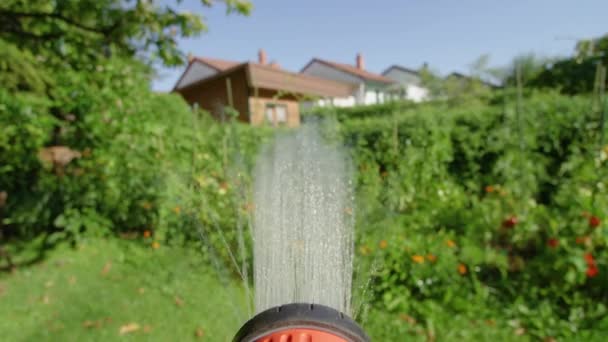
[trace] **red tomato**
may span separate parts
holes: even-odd
[[[589,218],[589,225],[591,228],[595,228],[599,226],[601,224],[601,220],[596,216],[592,216],[590,217]]]
[[[518,220],[516,216],[512,216],[503,221],[502,226],[505,228],[513,228],[518,222]]]
[[[548,239],[547,243],[549,247],[554,248],[558,247],[559,243],[559,240],[556,238],[551,238],[549,239]]]
[[[590,278],[595,277],[599,272],[597,266],[593,265],[594,266],[589,266],[586,272],[586,275]]]
[[[588,266],[595,266],[595,261],[593,255],[590,253],[585,253],[584,256],[584,258]]]

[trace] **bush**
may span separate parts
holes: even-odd
[[[115,60],[94,67],[97,72],[85,73],[68,71],[55,75],[55,85],[48,96],[0,89],[0,126],[4,127],[0,141],[0,190],[8,195],[2,218],[4,236],[16,240],[29,240],[42,235],[46,237],[48,243],[66,239],[75,242],[88,234],[99,235],[119,234],[128,238],[146,233],[156,243],[199,241],[202,228],[209,230],[209,238],[217,240],[216,247],[237,246],[236,238],[232,231],[240,211],[236,210],[243,200],[231,195],[240,187],[230,183],[240,177],[247,187],[247,169],[251,168],[257,147],[267,133],[236,123],[222,126],[203,112],[193,112],[179,96],[152,93],[147,87],[147,75],[145,68],[135,63]],[[220,237],[216,235],[223,230],[227,232]]]
[[[340,121],[373,117],[378,117],[391,116],[396,112],[412,108],[417,105],[413,102],[408,102],[397,101],[393,102],[389,102],[382,104],[363,106],[337,108],[329,107],[317,107],[303,114],[304,121],[308,120],[311,118],[322,116],[335,116]]]
[[[348,109],[320,109],[317,113],[334,119],[329,131],[350,147],[357,170],[357,279],[364,290],[356,294],[357,300],[372,306],[357,313],[370,319],[368,328],[379,338],[396,341],[405,334],[424,335],[427,339],[488,338],[482,331],[456,336],[449,329],[465,329],[466,320],[499,321],[503,330],[539,337],[592,338],[607,332],[608,260],[605,219],[608,208],[605,182],[608,146],[601,146],[600,114],[591,110],[591,98],[528,91],[519,107],[508,90],[486,99],[459,105],[437,102],[423,104],[397,103]],[[27,85],[29,77],[15,77],[13,86],[0,89],[0,179],[2,231],[8,239],[27,241],[43,235],[48,243],[60,240],[78,241],[90,234],[136,237],[155,248],[164,243],[201,243],[207,253],[203,254],[222,271],[251,263],[247,225],[252,206],[249,193],[250,175],[258,147],[273,135],[268,129],[235,123],[219,124],[204,113],[194,112],[176,95],[153,94],[146,86],[149,73],[145,66],[111,58],[85,71],[53,70],[36,79],[36,86]],[[50,87],[44,83],[49,77],[55,82]]]
[[[491,105],[473,105],[451,108],[438,104],[404,110],[393,116],[344,119],[339,129],[345,142],[352,147],[353,157],[359,169],[357,195],[358,263],[372,270],[371,300],[375,308],[407,326],[400,316],[412,317],[419,324],[404,329],[412,333],[448,313],[481,318],[511,320],[513,327],[539,338],[578,336],[581,330],[604,331],[608,328],[606,316],[606,282],[608,278],[605,218],[608,208],[605,185],[607,146],[598,146],[600,114],[590,110],[590,99],[583,97],[567,97],[552,93],[531,93],[524,101],[521,114],[517,115],[515,102],[506,94],[498,94]],[[337,116],[344,118],[349,111],[338,110]],[[367,279],[367,274],[363,271],[359,278]],[[447,332],[436,327],[445,338]]]

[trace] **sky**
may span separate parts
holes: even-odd
[[[179,47],[183,52],[199,56],[238,61],[256,61],[259,48],[265,49],[269,60],[278,62],[285,70],[298,71],[314,57],[340,62],[354,64],[356,53],[363,53],[367,70],[380,73],[389,66],[396,64],[411,68],[418,68],[426,62],[435,71],[445,74],[455,71],[468,73],[470,64],[482,55],[489,54],[491,66],[507,65],[517,55],[533,52],[541,56],[566,56],[572,54],[576,40],[594,37],[607,33],[608,0],[350,0],[252,0],[254,8],[250,16],[227,15],[221,0],[212,9],[201,6],[199,0],[185,0],[176,7],[180,10],[201,14],[205,19],[209,30],[198,37],[179,40]],[[157,77],[152,86],[156,91],[170,91],[186,67],[159,68]],[[175,5],[175,0],[161,0],[161,3]]]

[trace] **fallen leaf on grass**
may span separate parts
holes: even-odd
[[[523,328],[517,328],[514,333],[516,334],[514,335],[520,336],[525,334],[526,330]]]
[[[98,320],[92,321],[88,320],[84,322],[83,323],[83,327],[86,328],[99,328],[101,327],[103,323],[102,320]]]
[[[416,325],[417,323],[416,319],[406,314],[400,314],[399,317],[402,321],[406,322],[411,325]]]
[[[50,321],[47,323],[47,327],[48,331],[52,332],[56,332],[63,329],[64,327],[63,323]]]
[[[104,266],[101,272],[101,275],[106,275],[110,270],[112,265],[110,261],[108,261]]]
[[[50,302],[50,297],[48,295],[44,295],[41,299],[41,302],[44,304],[49,304]]]
[[[68,281],[70,285],[72,285],[76,283],[76,278],[75,276],[71,276]]]
[[[132,240],[137,238],[138,237],[138,233],[136,232],[123,232],[118,235],[123,239],[128,240]]]
[[[138,288],[138,290],[137,290],[139,294],[144,294],[145,290],[145,288],[141,287],[142,288]]]
[[[198,338],[202,338],[204,335],[204,330],[200,327],[195,330],[195,337]]]
[[[139,324],[135,323],[130,323],[120,327],[119,334],[122,335],[123,335],[134,332],[140,329],[140,328]]]
[[[183,300],[180,297],[176,296],[175,296],[174,300],[176,305],[179,307],[183,306],[184,304]]]

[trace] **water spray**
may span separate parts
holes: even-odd
[[[233,342],[365,342],[370,340],[363,330],[350,318],[354,239],[353,197],[349,165],[346,155],[341,149],[323,143],[315,126],[305,126],[295,134],[277,137],[273,145],[265,150],[258,161],[255,173],[254,201],[255,205],[252,233],[254,262],[255,307],[257,314],[242,326],[234,338]]]

